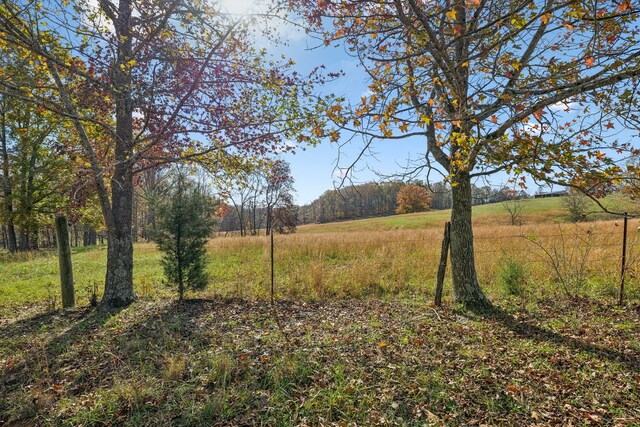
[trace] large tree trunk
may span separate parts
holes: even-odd
[[[115,167],[111,182],[112,193],[111,208],[111,221],[108,225],[108,239],[107,270],[104,295],[101,303],[106,306],[119,307],[129,305],[135,298],[133,288],[133,248],[132,239],[133,177],[131,160],[133,140],[133,120],[132,79],[129,62],[132,58],[132,38],[130,34],[132,4],[132,0],[119,0],[117,18],[114,25],[118,40],[117,60],[114,65],[112,79],[116,110],[115,149]]]
[[[115,173],[112,182],[112,211],[113,225],[108,230],[107,274],[106,272],[105,290],[101,304],[113,307],[121,307],[129,305],[135,298],[133,290],[133,248],[131,232],[132,220],[132,205],[133,185],[130,171],[122,175]],[[124,168],[116,167],[116,170]]]
[[[454,300],[468,307],[476,308],[489,307],[490,303],[479,287],[475,266],[472,224],[472,212],[471,181],[468,173],[458,173],[455,178],[454,184],[452,188],[451,237],[450,247],[451,251],[451,265],[453,280],[453,288]]]

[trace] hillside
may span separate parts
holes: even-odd
[[[451,211],[447,209],[416,213],[329,223],[303,225],[298,228],[298,233],[323,233],[407,229],[424,229],[436,227],[440,228],[450,217]],[[524,206],[522,214],[522,220],[524,224],[550,223],[563,223],[568,222],[567,213],[562,204],[562,198],[553,198],[529,199],[523,200]],[[510,223],[509,215],[501,203],[473,206],[473,214],[474,224],[481,225],[506,225]],[[619,211],[627,210],[632,211],[635,207],[627,200],[618,195],[612,195],[602,200],[603,205],[612,210]],[[600,210],[596,204],[592,202],[589,209],[588,220],[599,220],[612,218]]]

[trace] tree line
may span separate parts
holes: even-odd
[[[299,224],[332,222],[360,218],[390,215],[398,213],[407,213],[411,211],[398,211],[399,203],[398,196],[402,189],[408,186],[417,186],[425,189],[428,194],[428,207],[435,210],[450,209],[452,205],[451,185],[445,182],[426,183],[420,180],[413,180],[408,182],[398,181],[377,183],[371,182],[327,191],[311,203],[298,208]],[[489,185],[481,185],[472,184],[472,205],[500,202],[518,197],[525,197],[526,193],[514,190],[508,186],[493,187]]]

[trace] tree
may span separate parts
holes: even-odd
[[[640,155],[636,155],[627,162],[625,174],[625,178],[621,189],[623,194],[627,196],[632,200],[636,201],[636,202],[640,201]]]
[[[288,234],[295,233],[299,221],[298,212],[298,207],[294,204],[292,199],[288,195],[283,198],[280,205],[273,210],[273,214],[271,233],[274,230],[281,234]]]
[[[266,182],[264,193],[264,201],[265,229],[266,235],[270,235],[275,222],[279,222],[278,227],[282,230],[286,229],[295,230],[295,224],[297,217],[293,202],[294,182],[288,162],[278,159],[271,163],[268,170],[265,178]]]
[[[514,197],[507,200],[502,201],[501,204],[502,206],[509,215],[511,225],[522,225],[521,215],[524,208],[524,200],[520,197]]]
[[[580,192],[575,190],[573,191],[569,191],[566,195],[562,197],[562,204],[569,215],[569,219],[574,223],[584,221],[588,213],[588,209],[591,203],[589,198]]]
[[[426,211],[430,209],[429,205],[431,201],[431,196],[427,189],[418,185],[406,185],[399,190],[397,197],[397,204],[396,213],[402,214]]]
[[[154,237],[159,249],[163,254],[162,263],[167,281],[178,288],[179,300],[183,301],[185,289],[202,289],[208,284],[208,275],[206,271],[206,244],[213,231],[214,224],[212,212],[214,208],[212,199],[206,192],[204,186],[191,180],[183,169],[177,169],[167,184],[161,185],[152,204],[152,209],[157,222],[157,227]]]
[[[70,157],[62,148],[63,142],[73,137],[60,118],[43,108],[27,101],[0,94],[0,126],[2,162],[2,192],[0,196],[3,208],[0,215],[6,225],[8,241],[8,249],[12,251],[19,250],[23,251],[38,249],[43,231],[52,225],[52,215],[69,207],[72,196],[67,190],[71,185],[74,179],[75,166]],[[0,68],[11,76],[19,76],[22,81],[38,86],[45,76],[44,72],[31,67],[28,60],[22,56],[21,52],[6,48],[0,62]],[[39,95],[46,95],[48,91],[40,88]]]
[[[334,190],[327,191],[309,205],[300,207],[299,212],[302,223],[315,223],[328,222],[346,219],[372,216],[391,215],[395,213],[397,194],[405,184],[401,182],[389,182],[377,183],[371,182],[366,184],[354,185]]]
[[[418,137],[425,138],[427,155],[423,168],[439,168],[452,188],[451,247],[454,299],[468,306],[482,307],[490,305],[478,283],[475,265],[471,216],[471,180],[503,171],[509,173],[524,186],[528,175],[535,182],[557,183],[590,192],[600,183],[617,179],[621,171],[613,156],[634,149],[630,142],[617,142],[614,133],[617,122],[637,118],[636,84],[640,73],[640,47],[637,24],[638,8],[629,1],[521,0],[435,0],[394,0],[383,2],[375,0],[302,0],[294,4],[323,35],[327,45],[345,44],[369,75],[369,94],[356,102],[338,99],[326,108],[326,116],[338,126],[330,131],[334,140],[338,131],[362,133],[368,146],[376,141]],[[331,22],[334,29],[323,28]]]
[[[451,190],[450,186],[445,182],[437,182],[435,183],[430,183],[428,186],[432,196],[431,208],[435,209],[451,209]]]
[[[48,78],[36,85],[21,81],[18,76],[0,71],[0,93],[33,102],[63,118],[73,126],[87,170],[91,173],[93,186],[98,195],[108,237],[107,264],[103,305],[124,306],[134,301],[132,231],[134,176],[144,170],[180,160],[198,161],[218,170],[234,165],[248,153],[264,154],[274,150],[287,150],[286,141],[314,142],[318,138],[306,133],[312,120],[311,112],[305,109],[303,99],[309,95],[309,83],[290,71],[292,63],[276,61],[251,46],[252,30],[262,28],[257,21],[224,14],[219,3],[182,1],[102,0],[95,2],[84,0],[54,0],[36,3],[29,0],[0,3],[0,44],[23,50],[28,61],[48,74]],[[36,89],[41,86],[49,88],[49,96],[42,96]]]

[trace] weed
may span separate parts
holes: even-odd
[[[576,225],[569,231],[558,226],[558,233],[552,240],[545,243],[533,234],[528,237],[529,241],[539,248],[540,248],[542,253],[541,258],[547,261],[555,276],[555,280],[561,284],[565,294],[569,296],[582,289],[587,282],[588,277],[587,275],[590,262],[590,255],[594,247],[593,228],[584,228]]]

